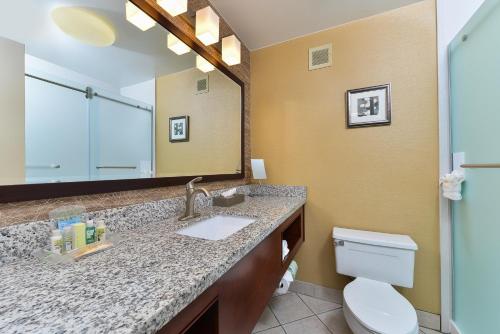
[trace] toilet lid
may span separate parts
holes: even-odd
[[[418,324],[416,312],[412,305],[389,284],[362,278],[357,278],[345,287],[344,292],[344,299],[346,304],[360,323],[370,330],[383,334],[406,334],[415,333],[418,328]]]

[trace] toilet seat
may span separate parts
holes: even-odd
[[[418,334],[418,322],[416,312],[411,304],[389,284],[368,279],[362,278],[357,278],[347,285],[344,290],[344,301],[349,310],[358,322],[371,333],[386,334]]]

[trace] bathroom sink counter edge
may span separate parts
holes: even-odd
[[[212,241],[180,235],[175,232],[193,222],[181,222],[174,217],[121,233],[121,239],[115,247],[105,252],[92,256],[70,265],[56,265],[43,263],[35,259],[24,259],[0,267],[0,280],[4,288],[0,291],[0,333],[20,332],[29,333],[42,331],[49,332],[153,333],[159,330],[212,285],[273,232],[295,212],[306,204],[305,188],[296,195],[273,193],[247,197],[245,202],[230,208],[210,207],[203,209],[201,219],[220,215],[241,216],[257,220],[224,240]]]

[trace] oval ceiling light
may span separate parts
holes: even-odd
[[[51,15],[54,22],[64,33],[77,40],[86,44],[98,47],[106,47],[112,45],[116,40],[116,33],[114,27],[99,15],[88,9],[79,7],[58,7],[53,10]]]

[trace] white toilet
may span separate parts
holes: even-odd
[[[343,294],[344,302],[344,315],[349,326],[354,334],[418,334],[419,329],[416,311],[409,301],[394,289],[391,285],[413,288],[414,259],[417,245],[409,236],[380,233],[339,228],[333,228],[337,274],[338,273],[357,278],[344,288]]]

